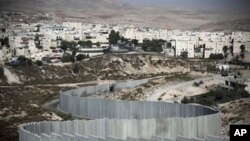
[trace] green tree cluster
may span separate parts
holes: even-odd
[[[60,48],[65,51],[68,49],[73,50],[77,50],[76,46],[77,48],[77,43],[73,41],[70,42],[63,40],[62,39]]]
[[[188,52],[187,51],[183,51],[183,53],[182,51],[180,55],[182,59],[187,59],[188,57]]]
[[[224,58],[223,54],[212,54],[214,53],[210,54],[209,59],[220,60]]]
[[[162,46],[165,42],[166,44],[166,41],[161,39],[159,40],[154,39],[152,40],[145,39],[144,41],[143,39],[142,48],[143,50],[147,52],[161,52],[163,51]]]
[[[196,103],[204,105],[206,105],[210,106],[222,103],[224,103],[235,100],[243,98],[249,98],[250,96],[250,94],[245,90],[229,90],[221,88],[218,88],[202,95],[195,96],[190,98],[185,97],[182,99],[182,103]]]
[[[0,39],[1,45],[1,46],[5,46],[10,47],[9,42],[9,38],[7,37],[3,38]]]
[[[3,66],[0,66],[0,78],[3,78],[4,76],[4,70]]]
[[[109,35],[109,43],[112,45],[116,45],[117,43],[121,38],[119,34],[119,32],[115,32],[113,29]]]
[[[63,58],[62,56],[61,60],[63,63],[70,62],[75,62],[75,56],[68,53],[64,53]]]
[[[224,46],[223,49],[224,56],[226,59],[228,55],[227,51],[228,53],[228,46]]]
[[[87,55],[82,54],[78,54],[76,57],[77,62],[78,61],[83,61],[81,60],[85,59],[90,57]]]
[[[86,40],[88,41],[78,41],[78,44],[82,47],[92,48],[93,44],[90,40]]]
[[[240,48],[241,51],[240,54],[241,59],[244,59],[245,57],[245,45],[241,45]]]

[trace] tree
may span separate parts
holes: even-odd
[[[212,54],[214,53],[210,54],[209,59],[213,59],[218,60],[216,59],[220,60],[224,58],[223,54]]]
[[[39,60],[38,60],[34,63],[38,66],[42,66],[43,64],[43,62]]]
[[[96,45],[98,47],[102,46],[101,45],[100,42],[97,42]]]
[[[234,56],[234,50],[233,46],[230,46],[229,49],[232,56]]]
[[[3,46],[7,46],[8,48],[9,44],[9,38],[8,37],[4,37],[6,38],[0,39],[2,47]]]
[[[35,37],[34,41],[39,41],[39,36],[37,35],[35,35]]]
[[[187,51],[183,51],[183,53],[182,51],[180,55],[182,59],[187,59],[188,57],[188,52]]]
[[[189,102],[189,100],[186,96],[180,101],[184,104],[188,104]]]
[[[63,58],[62,56],[61,61],[65,63],[66,62],[75,62],[75,57],[74,56],[67,53],[64,53]]]
[[[167,48],[172,48],[172,46],[171,42],[167,42]]]
[[[72,69],[73,73],[79,73],[80,72],[80,68],[78,64],[74,64]]]
[[[243,60],[245,58],[245,54],[241,52],[240,55],[241,59]]]
[[[37,28],[36,32],[40,32],[41,25],[39,24],[35,26],[37,27]]]
[[[81,47],[85,47],[86,46],[86,42],[84,41],[78,41],[78,43]]]
[[[167,41],[163,40],[158,40],[154,39],[152,40],[144,39],[142,45],[142,49],[147,52],[162,52],[163,50],[162,48],[163,44]]]
[[[29,59],[24,56],[19,56],[17,59],[18,63],[18,67],[19,65],[22,66],[32,66],[32,60]]]
[[[92,43],[89,39],[87,42],[86,40],[86,46],[89,46],[87,47],[92,48]]]
[[[136,39],[132,39],[131,43],[132,41],[132,45],[133,43],[136,47],[138,44],[138,40]]]
[[[228,46],[224,46],[223,49],[224,57],[227,58],[227,56]]]
[[[119,32],[115,32],[113,29],[109,35],[109,43],[112,45],[116,45],[119,40],[120,40]]]
[[[128,43],[128,39],[127,39],[122,36],[123,37],[120,37],[121,42],[122,42],[125,43],[123,42]]]
[[[79,53],[76,57],[77,62],[78,61],[82,61],[84,59],[88,58],[88,55],[80,54]]]
[[[239,59],[241,58],[239,57],[241,56],[238,55],[234,56],[234,57],[231,62],[234,64],[240,64],[241,63]]]
[[[70,42],[63,40],[62,39],[60,48],[63,50],[64,50],[64,53],[67,49],[76,50],[77,50],[76,45],[77,47],[77,43],[72,41]]]
[[[4,70],[3,66],[0,66],[0,78],[3,78],[4,76]]]
[[[115,37],[118,42],[120,39],[120,33],[118,32],[117,31]]]
[[[60,48],[65,52],[68,48],[68,42],[67,42],[63,40],[61,43],[61,44]]]
[[[4,33],[6,32],[6,28],[2,28],[1,30],[3,34]]]
[[[241,45],[240,48],[241,52],[245,52],[245,45]]]
[[[205,58],[206,45],[204,44],[199,47],[202,48],[203,48],[203,58]]]
[[[245,55],[245,45],[241,45],[240,48],[241,51],[240,54],[241,59],[244,59]]]

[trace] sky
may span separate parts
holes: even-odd
[[[201,10],[218,10],[222,11],[226,10],[239,11],[250,11],[250,0],[120,0],[127,4],[136,5],[149,5],[162,6],[166,6],[178,8],[192,9]]]

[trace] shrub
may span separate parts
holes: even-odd
[[[73,73],[79,73],[80,72],[80,68],[78,64],[74,64],[72,69]]]
[[[17,59],[17,61],[14,61],[9,64],[10,66],[14,67],[25,66],[23,67],[28,66],[32,66],[33,64],[32,60],[27,58],[24,56],[19,56]]]
[[[4,77],[4,69],[1,65],[0,68],[0,78]]]
[[[194,81],[193,86],[197,87],[201,85],[199,84],[201,83],[195,82]]]
[[[216,59],[214,60],[218,59],[219,60],[224,59],[224,58],[223,54],[210,54],[209,59]]]
[[[200,95],[192,97],[193,100],[188,99],[184,97],[182,101],[184,101],[186,103],[198,103],[203,105],[207,105],[210,106],[215,105],[219,103],[224,103],[235,100],[243,98],[249,98],[250,96],[250,95],[247,91],[243,90],[228,90],[220,88],[218,88],[202,95]]]
[[[69,54],[65,53],[61,59],[61,61],[65,63],[66,62],[75,62],[75,57]]]
[[[34,63],[38,66],[42,66],[43,64],[43,62],[39,60],[38,60]]]
[[[76,56],[76,60],[78,61],[82,61],[84,59],[88,58],[88,55],[80,54]]]
[[[181,101],[184,105],[185,104],[189,103],[189,99],[185,96]]]

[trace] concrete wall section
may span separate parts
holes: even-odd
[[[221,138],[213,138],[220,135],[220,113],[213,109],[199,105],[188,105],[173,103],[158,102],[138,101],[126,101],[114,100],[95,98],[91,98],[91,95],[96,94],[124,89],[127,88],[132,88],[145,83],[149,80],[134,80],[136,81],[131,81],[98,85],[85,87],[64,92],[61,92],[59,106],[60,110],[66,113],[95,120],[79,120],[59,122],[56,121],[50,122],[28,123],[20,126],[20,141],[102,141],[165,141],[170,141],[174,140],[181,141],[187,141],[185,140],[196,141],[203,140],[220,141]]]

